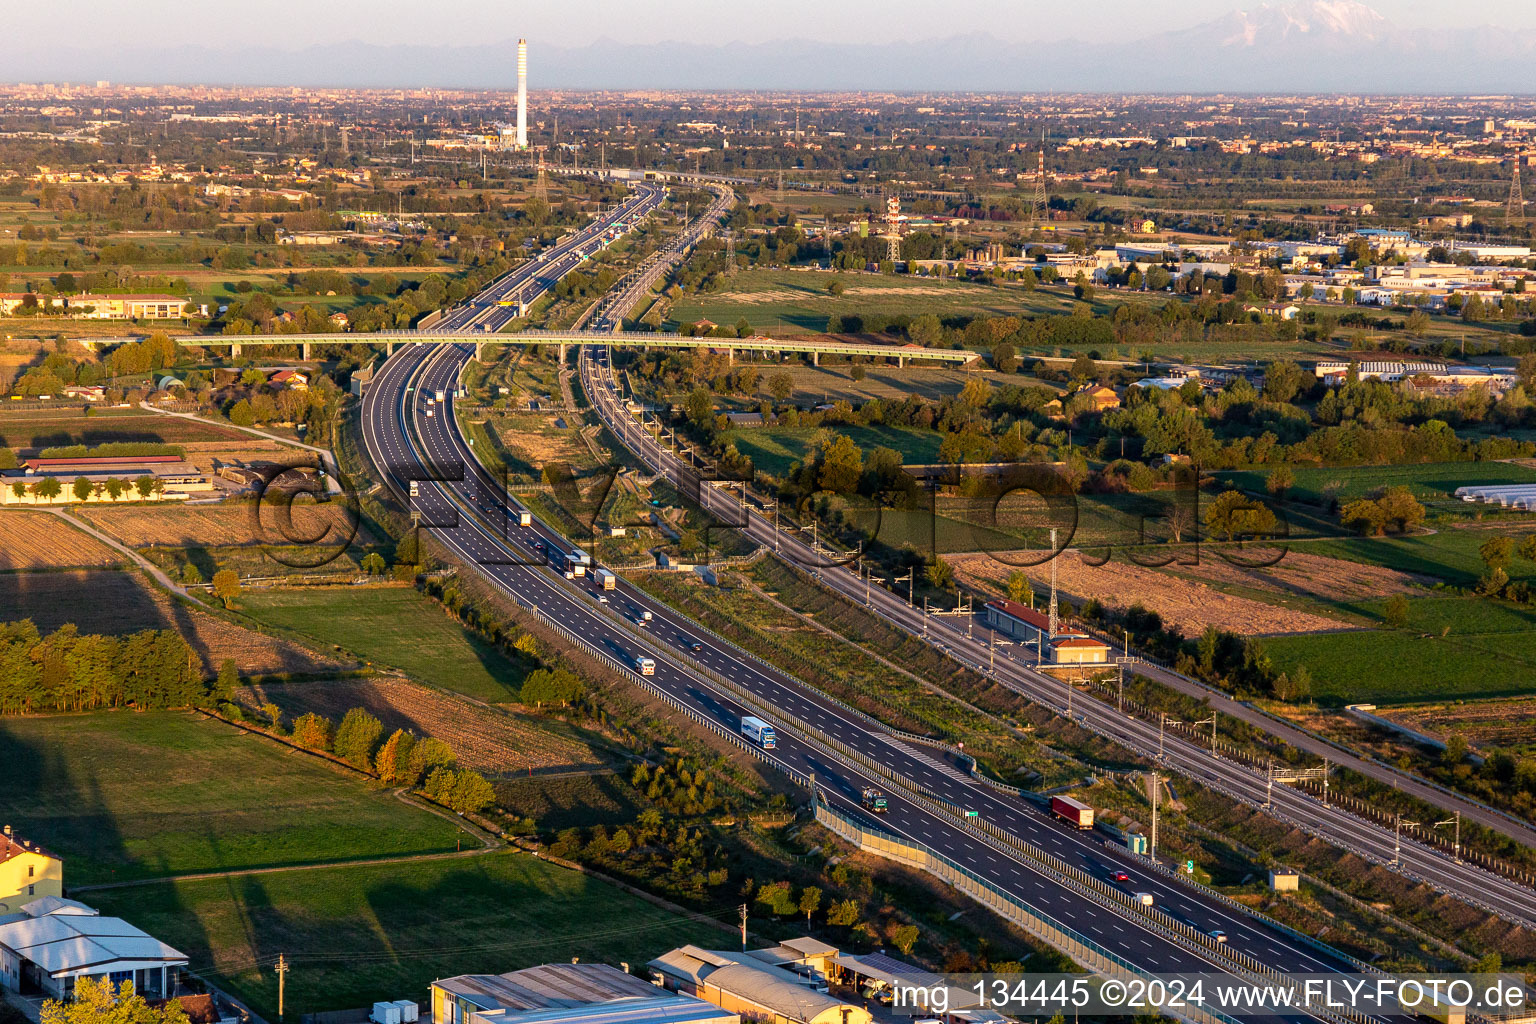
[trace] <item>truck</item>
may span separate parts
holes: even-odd
[[[776,745],[776,734],[771,724],[754,716],[745,716],[741,719],[740,732],[745,736],[764,749],[774,749]]]
[[[1095,809],[1086,804],[1071,798],[1062,796],[1052,796],[1051,801],[1051,811],[1054,816],[1070,823],[1080,830],[1090,830],[1094,828]]]
[[[861,793],[861,803],[867,809],[875,813],[886,813],[888,809],[886,796],[874,787],[865,787]]]
[[[617,578],[612,571],[602,568],[596,568],[593,574],[595,579],[603,590],[608,591],[616,590]]]
[[[419,497],[419,481],[413,480],[409,482],[409,497]]]
[[[532,525],[532,519],[531,512],[527,510],[519,510],[517,514],[517,521],[519,526],[526,527]]]
[[[641,656],[634,659],[634,667],[642,676],[653,676],[655,673],[655,660]]]
[[[1145,892],[1135,892],[1132,898],[1135,903],[1140,905],[1149,907],[1154,905],[1154,897],[1151,893]]]
[[[435,393],[436,401],[440,403],[446,401],[446,389],[438,389]]]

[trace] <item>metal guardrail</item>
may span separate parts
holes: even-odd
[[[875,829],[834,808],[817,794],[815,804],[817,821],[842,838],[867,851],[916,866],[942,880],[1100,976],[1148,978],[1147,973],[1081,933],[922,843]],[[1238,1020],[1219,1011],[1188,1007],[1167,1011],[1195,1024],[1238,1024]]]

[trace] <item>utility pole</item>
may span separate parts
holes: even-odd
[[[1418,827],[1420,823],[1411,821],[1405,821],[1399,812],[1396,817],[1395,837],[1393,867],[1402,867],[1401,854],[1401,840],[1402,830],[1405,825],[1412,827]]]
[[[1448,819],[1435,823],[1434,828],[1439,828],[1448,825],[1454,825],[1453,857],[1459,864],[1460,860],[1460,845],[1459,840],[1460,820],[1461,814],[1458,809],[1452,819]]]
[[[915,570],[910,570],[905,576],[897,576],[893,578],[892,583],[898,583],[904,581],[909,582],[909,606],[915,606],[913,577]]]
[[[744,903],[739,906],[740,920],[740,926],[742,949],[745,950],[747,946],[747,934],[748,904]]]
[[[1209,724],[1211,727],[1211,753],[1214,759],[1216,755],[1217,732],[1216,734],[1217,720],[1217,716],[1214,711],[1210,718],[1190,723],[1195,726],[1199,726]]]
[[[284,1014],[285,977],[290,968],[283,954],[280,954],[275,967],[279,982],[278,1005],[278,1012],[280,1019]]]
[[[1148,773],[1151,808],[1151,817],[1149,851],[1149,857],[1156,860],[1157,838],[1157,820],[1160,779],[1159,775],[1155,771]]]

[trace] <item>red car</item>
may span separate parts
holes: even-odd
[[[1130,877],[1128,873],[1124,871],[1116,871],[1113,877],[1116,882],[1130,882]]]

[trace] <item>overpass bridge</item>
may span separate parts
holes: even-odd
[[[240,357],[245,347],[300,346],[304,360],[310,359],[312,345],[383,345],[391,355],[398,345],[436,345],[475,344],[477,359],[486,344],[557,346],[563,363],[568,346],[592,344],[636,348],[706,348],[722,350],[733,359],[736,352],[789,353],[809,354],[816,366],[822,354],[893,359],[903,368],[909,360],[923,360],[942,364],[963,365],[979,358],[973,351],[954,349],[929,349],[914,345],[887,345],[798,338],[786,339],[763,336],[740,338],[715,338],[644,332],[579,330],[563,331],[533,330],[504,334],[473,330],[433,330],[429,329],[347,333],[177,336],[173,339],[180,347],[229,348],[231,359]],[[108,347],[143,340],[139,336],[110,338],[80,338],[79,342],[90,347]]]

